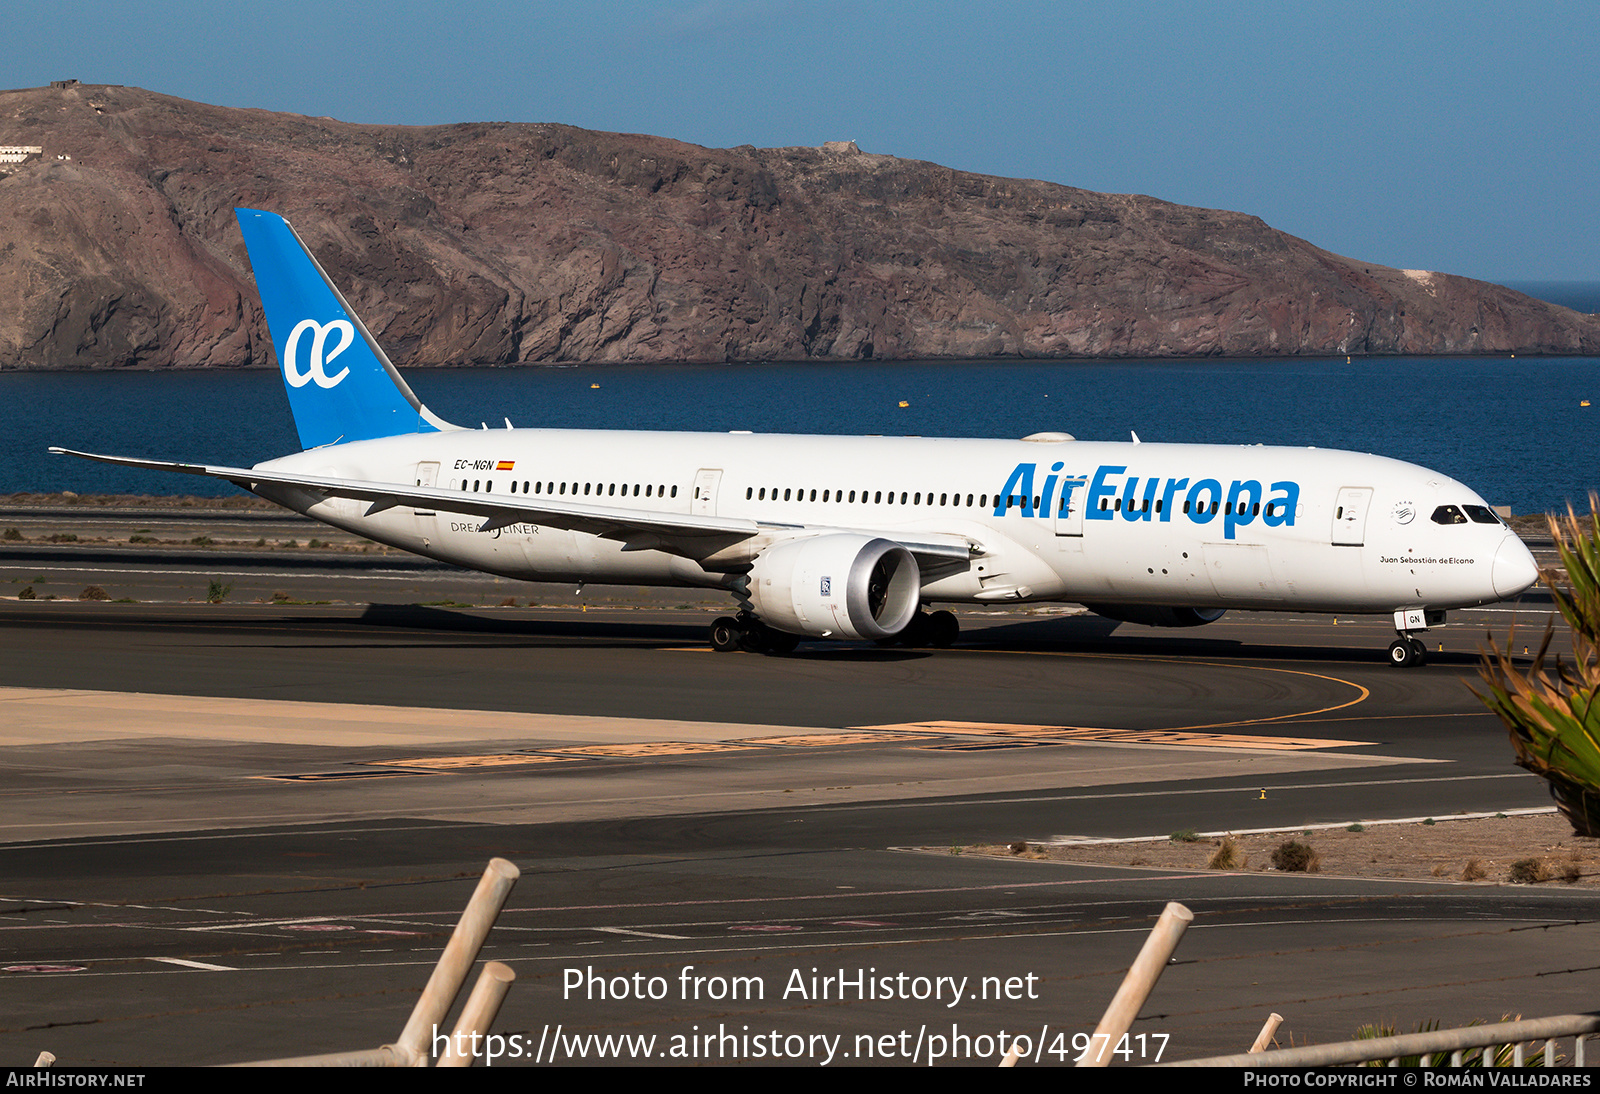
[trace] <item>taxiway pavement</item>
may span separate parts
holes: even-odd
[[[141,603],[0,600],[0,996],[5,1002],[0,1054],[17,1064],[48,1048],[64,1063],[209,1063],[369,1046],[394,1039],[484,861],[498,854],[525,872],[485,951],[518,971],[499,1028],[531,1056],[535,1043],[650,1062],[816,1062],[926,1062],[942,1037],[950,1062],[996,1063],[995,1038],[1024,1032],[1053,1064],[1096,1019],[1163,903],[1182,900],[1198,917],[1136,1027],[1130,1063],[1162,1042],[1165,1059],[1239,1050],[1273,1009],[1299,1041],[1345,1038],[1366,1021],[1463,1021],[1592,1009],[1595,897],[1568,890],[1232,872],[1192,874],[975,858],[958,852],[969,843],[1307,824],[1545,805],[1543,784],[1511,767],[1503,731],[1468,691],[1481,631],[1510,623],[1509,607],[1430,635],[1431,665],[1417,671],[1388,668],[1382,621],[1240,614],[1193,632],[1160,632],[1060,614],[963,615],[964,642],[948,652],[815,644],[785,658],[708,652],[703,633],[712,613],[655,593],[634,609],[589,593],[562,604],[503,608],[481,579],[431,607],[387,598],[399,587],[308,567],[332,604],[151,602],[165,578],[127,578]],[[0,574],[66,590],[81,577],[27,561]],[[617,978],[666,993],[594,992]],[[1530,604],[1516,618],[1541,627],[1548,606]],[[711,995],[742,976],[747,996]]]

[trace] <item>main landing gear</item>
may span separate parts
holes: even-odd
[[[801,639],[797,636],[771,628],[749,612],[741,612],[735,617],[719,617],[710,625],[709,636],[711,647],[718,652],[746,651],[777,655],[793,652]],[[949,648],[959,636],[959,623],[953,613],[942,610],[930,613],[919,611],[899,634],[878,640],[880,645],[900,644],[910,647]]]
[[[742,612],[736,617],[720,617],[711,624],[709,635],[712,648],[718,652],[733,652],[738,650],[778,655],[793,652],[800,640],[798,636],[770,628],[749,612]]]
[[[949,648],[959,637],[959,622],[952,612],[941,610],[930,613],[919,611],[900,633],[876,641],[881,646],[902,645],[911,648]]]

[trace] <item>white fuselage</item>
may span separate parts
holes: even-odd
[[[368,515],[368,503],[264,484],[257,492],[332,525],[424,556],[513,578],[603,583],[718,586],[763,548],[788,539],[848,530],[898,540],[965,539],[972,549],[966,567],[924,578],[921,599],[940,602],[1049,601],[1189,607],[1364,612],[1472,606],[1511,596],[1532,584],[1536,571],[1524,545],[1502,524],[1476,518],[1441,524],[1432,516],[1443,507],[1484,507],[1476,493],[1443,475],[1392,459],[1333,450],[1172,444],[507,429],[413,434],[314,449],[258,465],[263,470],[439,488],[499,500],[559,501],[663,513],[745,518],[763,526],[744,554],[702,560],[531,522],[482,531],[483,517],[397,505]]]

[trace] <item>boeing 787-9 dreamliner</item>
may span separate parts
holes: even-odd
[[[465,429],[444,422],[420,402],[287,221],[269,212],[239,209],[239,219],[304,451],[243,468],[71,453],[121,465],[216,477],[338,528],[430,558],[515,579],[726,589],[739,611],[710,625],[710,641],[717,650],[791,651],[800,639],[878,640],[945,646],[959,636],[955,615],[927,605],[1075,602],[1112,619],[1167,626],[1208,624],[1230,609],[1392,614],[1398,636],[1388,649],[1394,665],[1415,666],[1425,657],[1417,632],[1443,621],[1445,611],[1510,598],[1534,584],[1538,571],[1527,548],[1471,489],[1441,474],[1381,456],[1312,448],[1081,442],[1061,432],[1004,440],[729,434],[521,428]]]

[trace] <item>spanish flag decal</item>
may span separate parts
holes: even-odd
[[[500,460],[495,467],[496,471],[510,471],[514,469],[514,461],[508,460]]]

